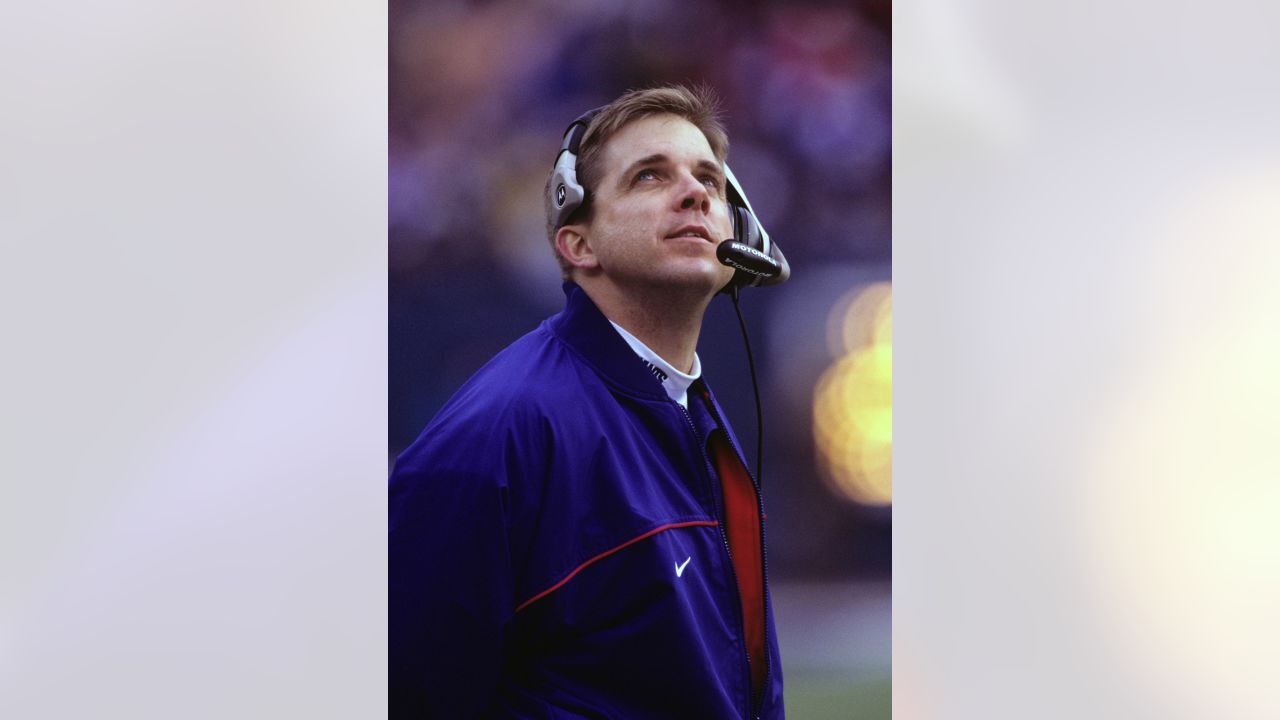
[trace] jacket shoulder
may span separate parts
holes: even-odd
[[[522,422],[535,417],[554,416],[566,410],[565,398],[575,396],[584,384],[594,384],[600,382],[595,374],[578,355],[551,332],[544,323],[497,354],[468,380],[441,410],[437,417],[446,420],[457,414],[469,416],[481,413],[492,421]]]
[[[569,427],[584,386],[602,383],[591,368],[553,333],[545,323],[503,349],[473,375],[444,405],[411,446],[402,453],[396,464],[399,470],[429,462],[437,471],[456,461],[473,464],[484,460],[476,454],[483,453],[493,460],[495,452],[515,444],[520,447],[522,457],[532,455],[549,440],[555,429]]]

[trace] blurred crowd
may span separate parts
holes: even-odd
[[[853,288],[891,280],[890,187],[890,0],[772,4],[707,0],[390,1],[389,7],[389,453],[393,460],[464,380],[496,352],[562,306],[559,271],[546,236],[541,191],[567,123],[584,111],[606,103],[627,89],[673,82],[710,84],[721,98],[730,141],[729,161],[766,228],[787,254],[794,276],[787,285],[743,294],[743,302],[760,376],[766,418],[765,491],[770,517],[770,572],[795,577],[888,577],[891,518],[888,508],[864,506],[839,498],[823,480],[814,448],[813,409],[817,377],[835,361],[825,342],[831,312]],[[698,354],[750,456],[755,448],[755,416],[742,340],[728,302],[715,301],[708,314]]]

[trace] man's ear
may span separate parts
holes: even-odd
[[[599,262],[587,238],[584,234],[586,227],[580,224],[562,226],[557,232],[555,237],[556,247],[561,256],[573,267],[583,269],[591,269],[599,266]]]

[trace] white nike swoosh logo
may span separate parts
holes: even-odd
[[[684,562],[679,564],[675,564],[675,570],[677,577],[681,577],[684,570],[690,561],[691,556],[686,558]]]

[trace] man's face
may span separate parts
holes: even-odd
[[[627,124],[605,144],[602,154],[602,173],[593,201],[592,217],[585,234],[599,261],[601,273],[620,287],[657,286],[715,292],[728,282],[734,271],[717,260],[714,252],[719,242],[733,235],[724,197],[725,177],[704,135],[695,125],[673,114],[648,116]]]

